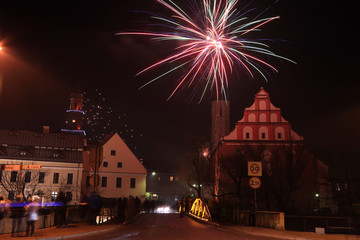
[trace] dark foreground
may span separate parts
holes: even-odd
[[[123,228],[99,234],[81,237],[74,239],[101,240],[111,239],[114,240],[127,240],[125,239],[134,240],[140,239],[169,240],[184,239],[189,240],[193,239],[196,240],[204,239],[209,240],[219,240],[224,239],[228,240],[237,239],[247,240],[276,239],[276,238],[263,237],[241,234],[230,231],[226,231],[213,226],[200,223],[188,217],[180,218],[178,214],[143,214],[138,218]]]

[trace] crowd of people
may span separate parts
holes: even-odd
[[[32,237],[34,235],[35,227],[35,223],[39,217],[38,209],[39,211],[40,205],[39,198],[35,196],[29,196],[25,202],[21,195],[16,196],[14,201],[5,200],[2,195],[0,198],[0,220],[8,215],[12,220],[12,236],[18,235],[21,230],[21,226],[24,216],[26,220],[26,236],[29,236],[29,233]]]
[[[5,199],[0,194],[0,222],[4,217],[9,217],[12,221],[11,237],[19,236],[20,232],[23,231],[21,228],[23,220],[26,220],[26,230],[25,232],[26,236],[34,236],[35,228],[35,224],[38,219],[40,214],[39,212],[41,205],[40,201],[40,197],[36,196],[29,196],[25,199],[22,195],[17,195],[12,201]],[[54,203],[55,211],[55,217],[58,228],[63,226],[67,227],[66,215],[67,211],[67,200],[65,194],[60,191]]]

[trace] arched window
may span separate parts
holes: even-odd
[[[262,122],[266,122],[266,114],[265,113],[261,113],[259,117],[259,121]]]
[[[285,136],[284,132],[285,132],[283,127],[276,127],[275,130],[275,140],[284,140],[285,138]]]
[[[276,113],[272,113],[270,117],[270,121],[273,122],[278,122],[278,117]]]
[[[262,110],[266,110],[266,101],[260,101],[259,104],[259,109]]]
[[[259,128],[259,140],[267,140],[269,139],[268,128],[264,126],[263,126]]]
[[[256,117],[254,113],[250,113],[248,116],[248,122],[256,122]]]
[[[243,139],[246,140],[252,140],[253,138],[253,132],[251,127],[247,126],[245,128],[244,126],[243,133]]]

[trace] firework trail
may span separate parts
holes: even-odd
[[[258,19],[259,15],[251,20],[246,16],[255,9],[245,9],[239,10],[236,9],[237,0],[201,0],[197,1],[193,0],[188,6],[187,11],[173,1],[169,0],[156,0],[172,13],[171,17],[160,16],[156,14],[151,17],[157,21],[160,29],[165,30],[160,32],[148,32],[144,31],[124,32],[119,33],[116,35],[135,35],[148,36],[155,40],[166,41],[177,41],[181,44],[175,49],[173,54],[155,63],[138,73],[138,75],[164,64],[176,65],[169,70],[149,81],[140,88],[142,88],[167,75],[181,68],[185,68],[186,72],[179,78],[176,86],[170,95],[168,100],[176,93],[180,90],[186,87],[193,87],[195,91],[201,88],[202,93],[199,102],[201,101],[207,91],[215,91],[217,99],[223,98],[224,100],[228,99],[229,80],[228,75],[237,69],[234,67],[238,66],[246,72],[250,77],[254,78],[256,73],[260,74],[267,82],[267,70],[278,72],[276,68],[260,57],[271,57],[286,60],[294,63],[292,60],[276,54],[269,49],[270,47],[261,41],[247,39],[246,37],[254,32],[260,31],[260,27],[280,17],[279,16],[263,18]]]

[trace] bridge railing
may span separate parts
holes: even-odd
[[[211,215],[207,205],[202,199],[198,198],[197,197],[193,203],[191,208],[189,212],[190,215],[204,221],[207,221],[211,220]]]

